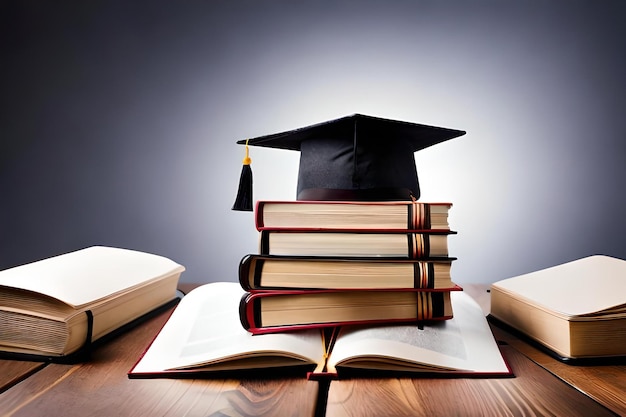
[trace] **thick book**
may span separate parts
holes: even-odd
[[[373,231],[349,229],[341,230],[309,230],[287,229],[275,230],[265,229],[260,232],[259,252],[263,255],[312,256],[368,257],[391,257],[413,259],[444,258],[449,256],[448,247],[448,236],[456,232],[414,231],[397,232],[389,231]]]
[[[626,355],[626,261],[603,255],[595,255],[493,283],[491,287],[491,306],[490,317],[520,332],[544,347],[557,358],[571,362],[594,362],[600,359],[623,359]]]
[[[456,286],[445,290],[354,290],[310,290],[294,291],[286,290],[248,293],[242,296],[240,303],[240,316],[242,326],[253,334],[261,334],[300,330],[310,328],[325,328],[345,325],[395,323],[421,323],[426,321],[447,320],[453,317],[450,293],[462,289]]]
[[[401,289],[405,288],[428,289],[450,288],[454,286],[451,276],[451,269],[453,258],[425,261],[418,260],[374,257],[348,257],[280,256],[250,254],[243,257],[239,266],[239,282],[246,291],[254,291],[284,289]]]
[[[502,356],[481,309],[471,297],[460,291],[451,294],[456,316],[448,321],[430,323],[420,327],[412,325],[352,327],[341,328],[324,338],[325,332],[313,329],[295,332],[258,335],[253,335],[245,330],[239,322],[238,306],[244,290],[236,283],[209,283],[194,289],[183,298],[166,323],[139,360],[128,373],[129,378],[221,378],[236,375],[271,377],[281,371],[300,376],[340,378],[368,371],[381,375],[436,376],[512,376],[510,370]]]
[[[94,246],[0,271],[0,356],[19,359],[65,361],[81,358],[90,345],[156,309],[176,299],[178,281],[184,267],[165,257],[138,251],[100,246]]]
[[[413,230],[449,230],[448,214],[452,203],[428,203],[413,201],[373,201],[369,202],[359,201],[257,201],[255,213],[255,220],[257,229],[262,230],[266,228],[349,229]]]

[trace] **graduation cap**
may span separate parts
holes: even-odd
[[[252,175],[248,153],[248,145],[300,151],[300,160],[297,190],[297,200],[330,200],[385,201],[419,199],[420,192],[414,156],[414,152],[465,134],[464,131],[355,114],[297,129],[236,142],[246,145],[246,156],[240,182],[240,188],[232,210],[252,210]]]

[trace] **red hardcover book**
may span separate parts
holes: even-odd
[[[257,229],[362,229],[385,230],[449,230],[448,215],[452,203],[427,203],[411,201],[259,201],[256,206],[255,217]]]
[[[249,254],[242,258],[239,268],[239,280],[242,288],[248,291],[256,291],[286,289],[328,289],[349,290],[372,289],[437,289],[454,287],[450,273],[454,258],[447,258],[425,261],[420,260],[372,257],[347,257],[283,256]]]
[[[317,328],[364,324],[382,324],[419,323],[449,319],[454,317],[449,292],[461,290],[459,286],[443,290],[418,290],[414,289],[342,291],[335,290],[271,291],[247,293],[242,296],[240,303],[240,318],[243,327],[253,334],[263,334]]]

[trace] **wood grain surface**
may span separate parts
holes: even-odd
[[[615,414],[591,399],[581,394],[575,389],[563,384],[560,380],[525,357],[510,346],[504,346],[503,351],[516,377],[499,379],[386,379],[382,380],[360,379],[331,382],[328,395],[327,417],[378,416],[387,415],[400,416],[495,416],[614,416]]]
[[[169,379],[129,380],[127,374],[170,315],[167,311],[98,348],[88,363],[67,365],[0,360],[0,416],[216,416],[310,416],[315,415],[342,416],[544,416],[587,416],[626,415],[626,366],[574,366],[563,364],[503,330],[493,327],[497,339],[503,343],[502,350],[514,373],[516,378],[361,379],[333,381],[327,391],[328,384],[297,378],[270,379],[182,380]],[[478,301],[486,314],[489,310],[489,294],[485,285],[468,285],[463,288]],[[181,286],[187,292],[197,285],[188,284]]]
[[[523,340],[497,327],[492,325],[492,329],[497,340],[503,341],[525,356],[557,377],[606,407],[621,416],[626,416],[626,365],[578,366],[573,366],[559,361]],[[467,284],[463,289],[478,301],[486,315],[490,313],[490,303],[489,284]]]
[[[0,360],[0,393],[21,381],[44,367],[45,364],[38,362],[15,361],[11,360]]]
[[[514,336],[492,325],[493,332],[497,339],[508,343],[511,347],[560,379],[575,387],[581,392],[602,404],[620,416],[626,416],[626,365],[577,366],[573,366],[560,362],[543,352]]]
[[[127,373],[170,314],[164,313],[98,349],[89,362],[76,365],[50,364],[0,395],[0,415],[7,416],[142,416],[312,416],[315,412],[319,384],[302,379],[246,380],[176,380],[172,379],[128,380]]]

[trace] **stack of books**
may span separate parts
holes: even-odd
[[[240,263],[239,282],[212,282],[195,288],[185,296],[147,350],[128,374],[129,378],[261,378],[300,374],[314,380],[328,380],[362,376],[375,377],[455,376],[460,377],[509,377],[513,375],[502,355],[480,306],[452,282],[449,274],[453,258],[448,256],[447,239],[451,232],[446,218],[451,204],[343,202],[258,202],[255,222],[261,237],[260,253],[245,256]]]
[[[309,328],[322,328],[356,324],[420,323],[453,318],[451,292],[462,289],[452,281],[450,272],[454,258],[448,255],[448,238],[451,233],[448,221],[449,203],[428,203],[409,201],[379,202],[317,201],[259,201],[256,205],[255,222],[260,235],[259,253],[244,256],[239,267],[239,281],[246,293],[240,303],[241,324],[252,334],[274,333]]]

